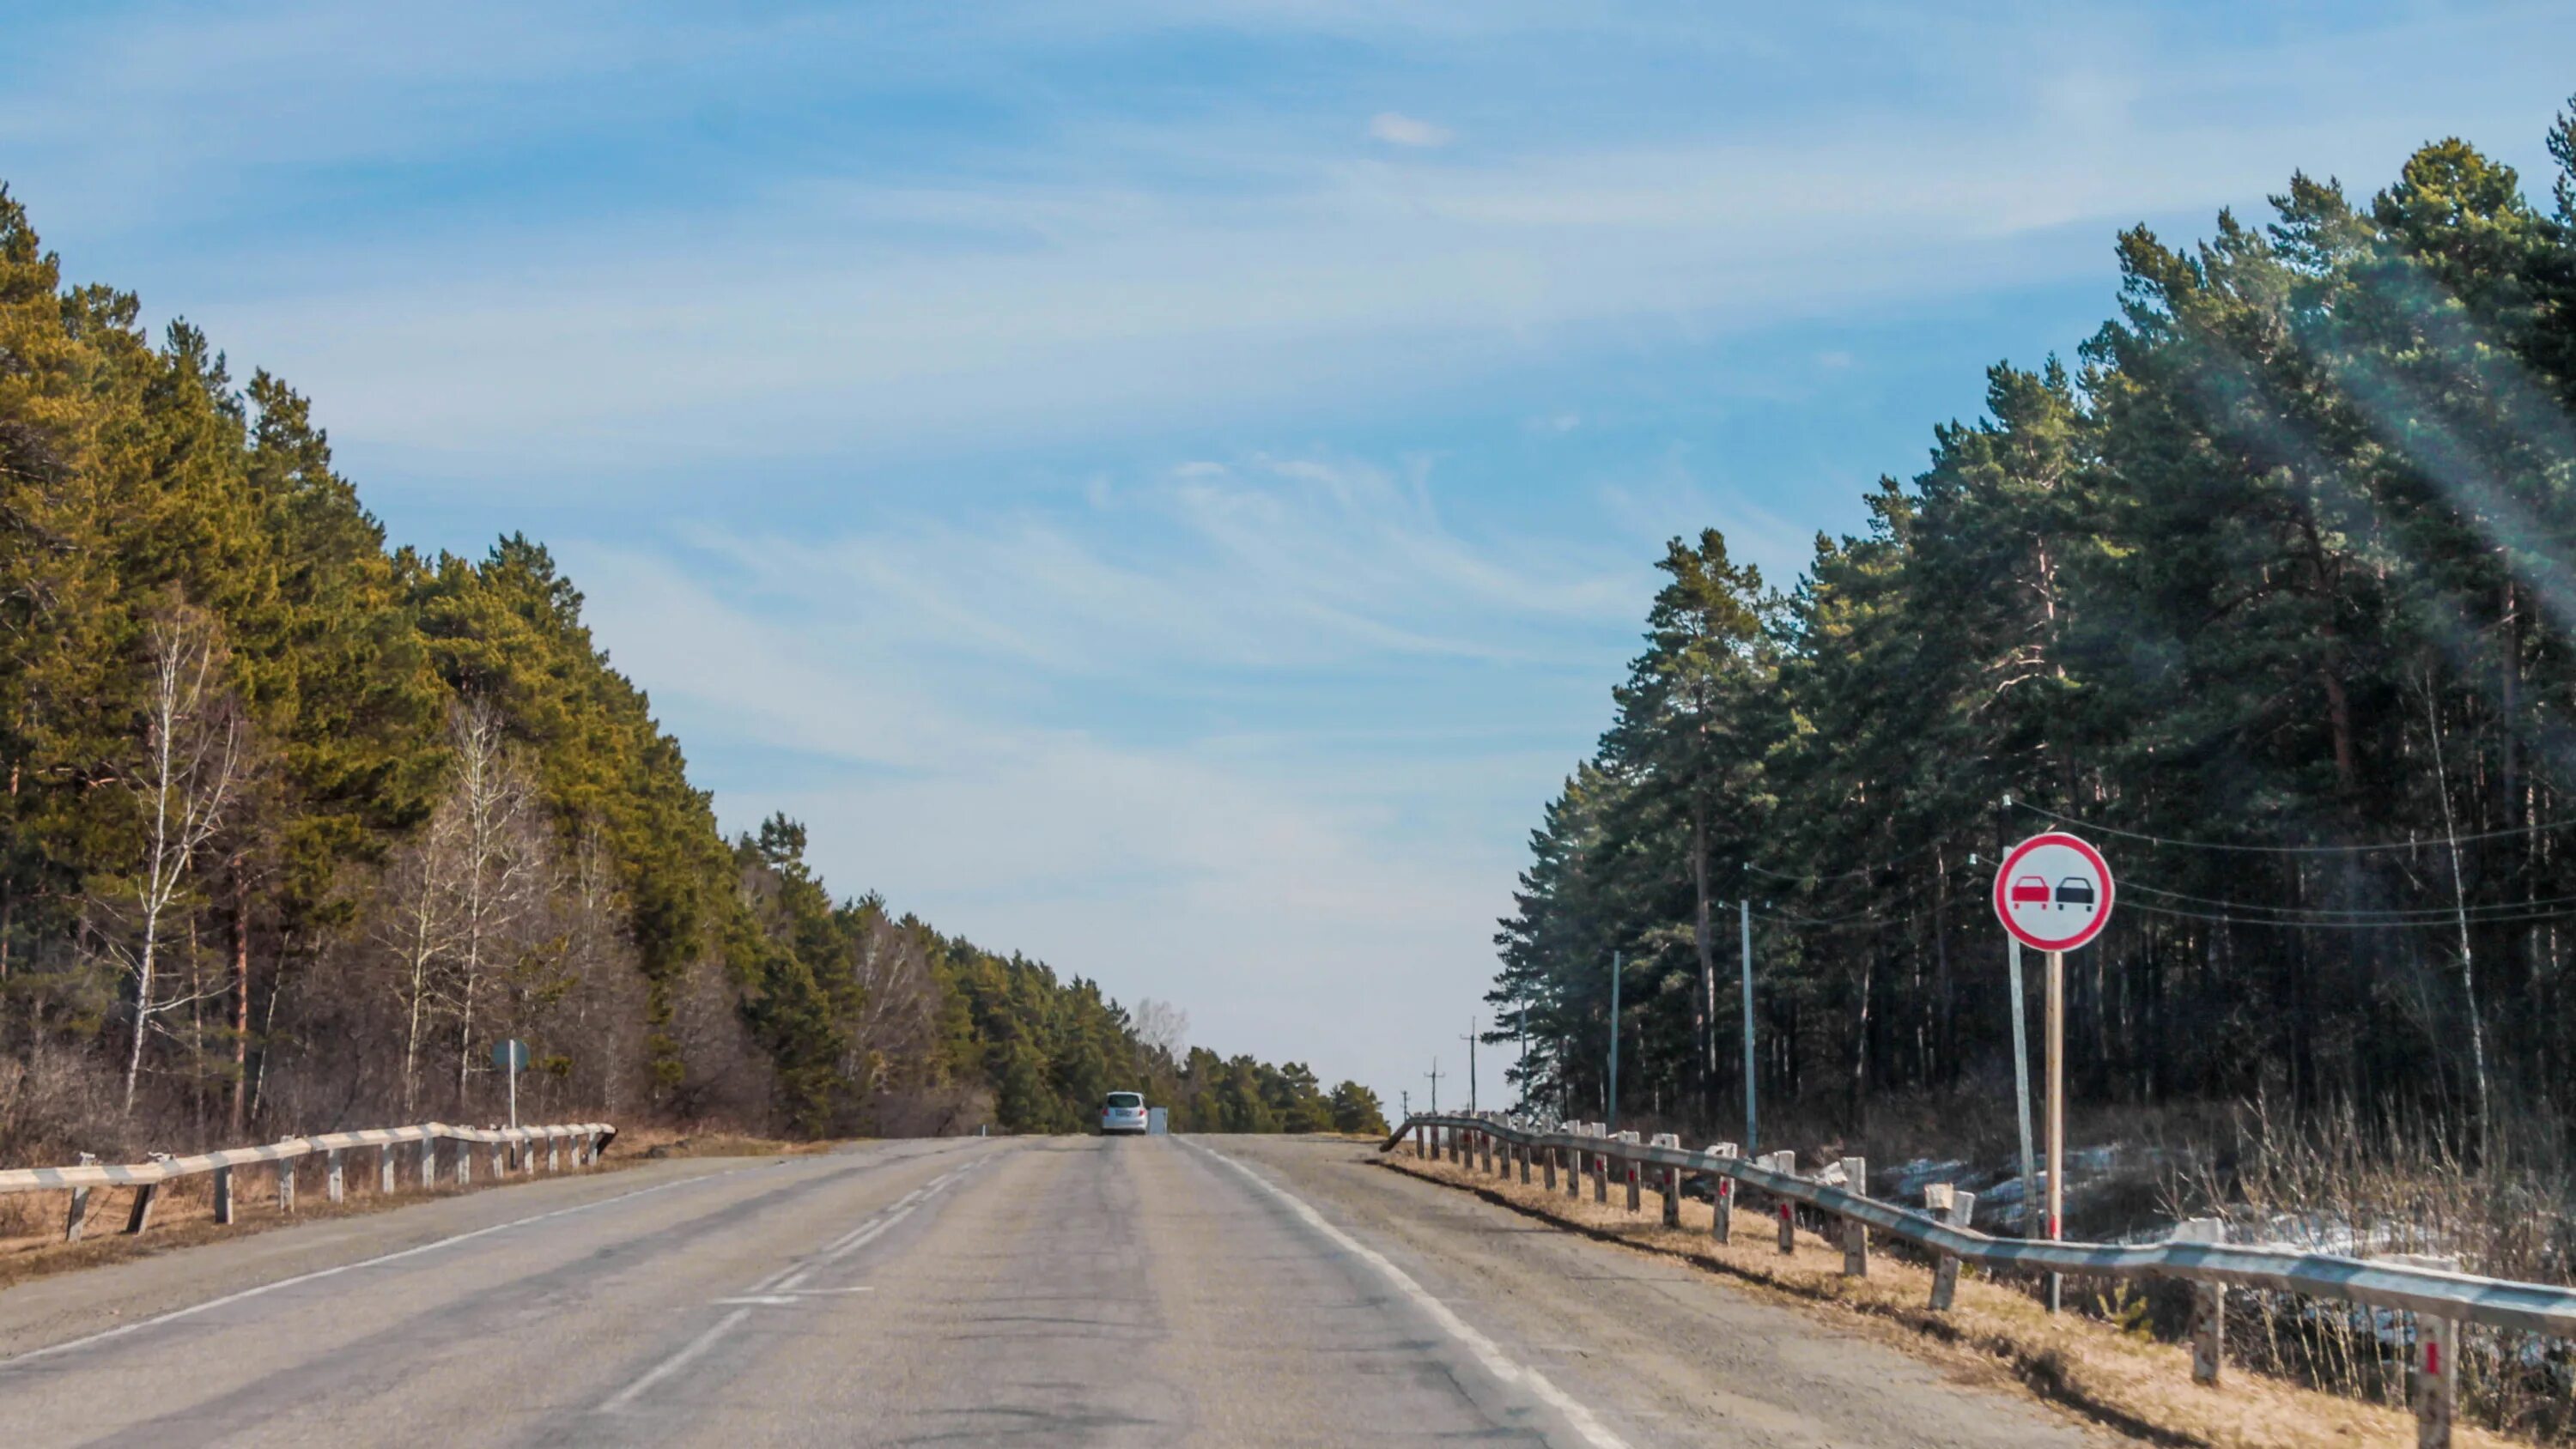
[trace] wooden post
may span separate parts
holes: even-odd
[[[1632,1216],[1641,1210],[1641,1200],[1640,1165],[1632,1159],[1624,1162],[1625,1176],[1626,1208]]]
[[[333,1148],[326,1151],[326,1200],[335,1204],[343,1202],[345,1197],[344,1162],[344,1153],[342,1149]]]
[[[1525,1143],[1515,1148],[1520,1184],[1530,1186],[1532,1179],[1532,1158],[1534,1149]]]
[[[295,1209],[295,1195],[297,1158],[280,1158],[276,1164],[276,1185],[278,1205],[281,1213],[291,1215]]]
[[[2046,952],[2048,975],[2046,990],[2047,1068],[2048,1080],[2047,1122],[2046,1237],[2053,1242],[2062,1240],[2062,1215],[2064,1176],[2064,987],[2063,952]],[[2047,1277],[2047,1310],[2053,1314],[2061,1309],[2062,1277],[2054,1272]]]
[[[1418,1160],[1429,1158],[1429,1127],[1418,1122],[1414,1127],[1412,1147]]]
[[[2452,1428],[2455,1415],[2458,1325],[2452,1320],[2417,1312],[2416,1317],[2417,1357],[2415,1400],[2418,1428],[2418,1449],[2448,1449],[2452,1441]]]
[[[82,1186],[72,1191],[65,1231],[65,1242],[78,1241],[83,1234],[93,1189]],[[78,1154],[78,1163],[83,1166],[94,1165],[98,1160],[95,1154],[85,1151]]]
[[[1735,1179],[1721,1171],[1712,1179],[1712,1239],[1721,1245],[1731,1241],[1731,1222],[1735,1193]],[[1737,1144],[1719,1143],[1710,1145],[1708,1152],[1711,1156],[1730,1159],[1738,1156]]]
[[[437,1182],[436,1163],[436,1139],[425,1136],[418,1144],[417,1182],[423,1190],[434,1190]]]
[[[146,1183],[136,1187],[125,1232],[129,1235],[138,1235],[146,1231],[158,1189],[157,1184]]]
[[[1676,1167],[1666,1166],[1662,1175],[1662,1216],[1663,1226],[1677,1229],[1680,1225],[1680,1191],[1681,1171]]]
[[[1551,1146],[1542,1150],[1542,1186],[1544,1191],[1552,1193],[1557,1189],[1557,1165],[1558,1149]]]
[[[394,1145],[387,1143],[379,1146],[379,1194],[390,1196],[397,1190],[397,1169]]]
[[[1493,1175],[1495,1170],[1494,1157],[1494,1138],[1492,1133],[1480,1129],[1478,1136],[1481,1161],[1481,1170],[1487,1175]]]
[[[1592,1173],[1595,1203],[1607,1206],[1608,1198],[1608,1158],[1607,1153],[1595,1150],[1592,1154]]]
[[[472,1179],[472,1142],[458,1138],[452,1144],[453,1170],[455,1185],[460,1189],[470,1187]]]
[[[232,1167],[218,1166],[213,1173],[213,1221],[219,1225],[232,1225],[236,1218],[235,1188]]]
[[[550,1175],[560,1172],[560,1136],[549,1132],[547,1139],[545,1170]]]
[[[1844,1270],[1845,1276],[1866,1277],[1869,1271],[1869,1245],[1867,1224],[1859,1217],[1847,1217],[1843,1222]],[[1845,1178],[1845,1190],[1858,1196],[1866,1198],[1867,1170],[1865,1158],[1847,1157],[1841,1163]]]

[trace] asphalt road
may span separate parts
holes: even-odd
[[[1367,1166],[1362,1146],[1288,1139],[1060,1139],[900,1142],[783,1161],[666,1163],[601,1177],[554,1180],[264,1234],[0,1291],[0,1422],[10,1443],[854,1444],[1342,1445],[1457,1441],[1569,1445],[2082,1445],[2099,1437],[2011,1392],[1963,1385],[1897,1351],[1841,1334],[1805,1312],[1759,1302],[1694,1270],[1557,1232],[1456,1192]]]

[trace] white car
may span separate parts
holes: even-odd
[[[1104,1135],[1134,1134],[1143,1135],[1149,1131],[1148,1111],[1141,1093],[1123,1091],[1108,1093],[1101,1115],[1101,1129]]]

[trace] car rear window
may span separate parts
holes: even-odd
[[[1121,1092],[1109,1094],[1107,1100],[1108,1107],[1121,1110],[1138,1108],[1144,1104],[1140,1093]]]

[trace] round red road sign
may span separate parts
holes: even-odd
[[[2066,951],[2082,946],[2097,936],[2111,914],[2115,886],[2105,859],[2091,844],[2064,832],[2048,832],[2027,839],[2007,852],[1997,873],[1993,890],[1995,912],[2008,932],[2025,945],[2041,951]]]

